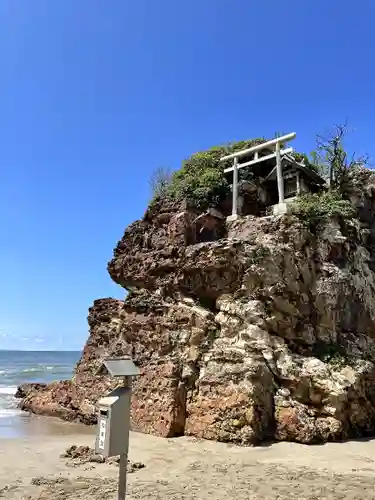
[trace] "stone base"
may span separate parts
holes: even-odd
[[[233,215],[231,215],[226,218],[227,221],[229,222],[234,221],[240,218],[241,217],[237,214]]]
[[[272,211],[273,215],[283,215],[291,212],[292,208],[292,203],[293,199],[290,199],[290,200],[282,202],[277,204],[272,207]]]

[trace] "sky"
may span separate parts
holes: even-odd
[[[304,152],[313,150],[316,135],[347,119],[353,129],[347,147],[375,157],[375,73],[374,43],[375,0],[288,0],[191,0],[184,2],[169,0],[0,0],[0,6],[0,311],[0,349],[81,349],[87,337],[87,312],[94,299],[110,296],[123,298],[125,291],[111,281],[105,267],[126,226],[143,215],[150,197],[148,179],[157,167],[179,168],[182,160],[194,152],[230,141],[262,136],[273,137],[276,132],[297,132],[293,147]]]

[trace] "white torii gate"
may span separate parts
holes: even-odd
[[[247,149],[236,152],[221,158],[220,162],[233,159],[233,166],[224,170],[225,173],[233,171],[233,188],[232,217],[234,220],[237,216],[238,188],[238,170],[241,168],[247,167],[276,157],[276,166],[279,204],[284,202],[284,187],[281,160],[282,156],[293,152],[293,148],[281,149],[281,143],[283,144],[294,139],[296,137],[296,133],[291,133],[286,135],[285,135]],[[254,159],[243,163],[238,163],[238,159],[253,152],[254,154]],[[259,157],[259,150],[276,148],[274,153]]]

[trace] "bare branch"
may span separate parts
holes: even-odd
[[[348,122],[347,120],[342,124],[334,125],[333,130],[325,136],[318,135],[316,141],[319,158],[322,168],[327,170],[329,180],[331,188],[336,188],[342,191],[349,180],[348,174],[353,167],[360,165],[364,166],[369,164],[369,155],[358,156],[354,153],[349,156],[343,146],[343,142],[348,130]]]
[[[160,167],[153,172],[150,178],[149,183],[150,188],[153,197],[162,197],[166,195],[169,186],[171,182],[172,176],[170,169],[162,167]]]

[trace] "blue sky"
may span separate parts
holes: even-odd
[[[110,280],[105,266],[126,225],[143,214],[149,196],[148,179],[152,170],[163,165],[175,169],[185,157],[198,150],[232,140],[272,135],[277,131],[297,131],[296,149],[311,151],[316,132],[324,132],[333,123],[348,120],[356,130],[347,146],[375,155],[375,78],[374,37],[375,4],[374,0],[282,1],[272,0],[191,0],[182,3],[175,0],[0,0],[0,175],[0,348],[81,348],[87,336],[86,311],[95,298],[110,296],[122,298],[125,292]]]

